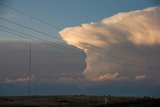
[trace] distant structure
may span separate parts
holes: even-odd
[[[107,104],[108,100],[108,99],[105,95],[105,104]]]
[[[105,105],[106,104],[110,101],[111,97],[110,93],[108,96],[105,96],[104,101]]]

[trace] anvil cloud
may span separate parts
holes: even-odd
[[[143,80],[147,79],[150,80],[159,81],[158,76],[156,76],[160,74],[160,65],[159,67],[160,60],[158,60],[159,56],[158,52],[160,52],[160,19],[159,21],[160,15],[160,7],[151,7],[146,9],[129,12],[119,13],[111,17],[103,19],[101,22],[93,23],[86,23],[79,26],[66,28],[59,32],[59,33],[63,40],[67,42],[70,45],[72,45],[84,51],[87,56],[86,61],[87,66],[83,72],[83,76],[87,79],[95,81],[112,80],[127,80],[125,79],[134,80]]]

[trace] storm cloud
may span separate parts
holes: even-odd
[[[160,65],[159,67],[160,62],[159,58],[160,50],[160,7],[151,7],[146,9],[129,12],[119,13],[113,16],[104,19],[100,22],[95,23],[91,22],[92,23],[86,23],[79,26],[71,27],[66,28],[60,31],[59,33],[63,40],[67,42],[70,45],[72,45],[84,51],[87,56],[85,60],[87,65],[83,72],[83,75],[86,79],[94,81],[115,80],[132,80],[136,81],[143,80],[151,80],[155,82],[159,82],[160,80],[157,75],[160,75]]]

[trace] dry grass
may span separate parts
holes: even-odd
[[[106,97],[110,99],[109,100],[106,105],[105,103],[104,105],[104,96],[82,96],[84,95],[79,96],[75,95],[76,96],[24,96],[0,97],[0,107],[118,107],[116,106],[121,107],[160,107],[160,99],[148,98],[129,97]]]

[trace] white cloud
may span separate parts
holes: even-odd
[[[12,84],[16,83],[20,83],[25,82],[29,80],[29,77],[24,77],[13,79],[7,78],[6,76],[5,81],[7,83],[14,83]],[[35,76],[33,75],[32,74],[30,79],[32,80],[35,79]]]
[[[160,72],[156,72],[152,69],[160,69],[158,65],[160,62],[159,60],[155,60],[159,56],[158,53],[152,52],[151,48],[156,46],[160,49],[160,19],[159,21],[160,13],[160,7],[152,7],[146,9],[129,12],[117,14],[109,18],[107,18],[98,23],[90,23],[82,24],[81,26],[71,27],[66,28],[59,32],[64,41],[71,45],[73,45],[80,49],[84,50],[87,56],[86,60],[87,68],[83,71],[83,75],[86,79],[93,80],[120,80],[117,78],[121,77],[130,78],[134,79],[138,72],[148,73],[153,75]]]
[[[134,78],[137,80],[144,80],[146,77],[146,75],[138,75]]]
[[[99,81],[110,80],[116,80],[118,76],[118,75],[117,71],[115,74],[106,74],[99,77],[95,79],[95,81]]]

